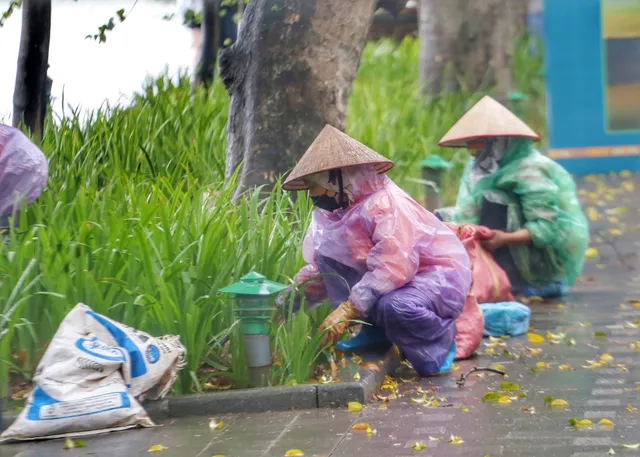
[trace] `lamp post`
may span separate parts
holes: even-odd
[[[431,211],[434,211],[442,207],[441,195],[442,181],[445,172],[452,167],[451,163],[443,159],[438,154],[432,154],[420,163],[422,170],[423,180],[425,181],[426,189],[426,208]]]
[[[222,289],[218,292],[234,295],[234,314],[241,324],[244,337],[246,360],[250,379],[253,386],[265,385],[270,376],[271,366],[271,355],[269,337],[269,321],[275,307],[275,301],[279,293],[287,289],[286,285],[271,281],[259,273],[251,272],[243,277],[237,282]]]

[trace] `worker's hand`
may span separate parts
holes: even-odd
[[[347,301],[343,303],[328,316],[319,327],[318,331],[322,332],[326,330],[322,343],[322,348],[329,344],[334,344],[338,342],[340,337],[347,329],[350,324],[350,320],[356,319],[360,317],[360,313],[350,301]]]
[[[493,251],[508,244],[507,234],[505,232],[498,230],[493,230],[493,236],[490,238],[483,241],[482,244],[485,249],[489,251]]]

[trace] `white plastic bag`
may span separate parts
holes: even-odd
[[[99,315],[86,305],[78,304],[64,319],[40,362],[34,379],[36,386],[29,397],[26,406],[13,425],[0,436],[0,442],[85,435],[130,428],[138,426],[149,427],[154,425],[137,400],[152,390],[157,393],[154,398],[160,398],[169,391],[184,360],[185,350],[176,337],[155,338]]]

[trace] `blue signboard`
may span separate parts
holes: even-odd
[[[545,2],[544,15],[545,48],[549,142],[549,155],[574,174],[605,173],[611,171],[640,170],[640,0],[556,0]]]

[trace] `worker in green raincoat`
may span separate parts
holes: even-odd
[[[510,278],[514,295],[551,297],[565,295],[581,273],[589,240],[588,223],[580,207],[573,179],[563,167],[534,149],[533,143],[540,138],[535,132],[500,103],[487,96],[482,99],[463,116],[440,141],[440,146],[468,148],[472,156],[464,171],[455,208],[439,212],[442,218],[458,223],[469,223],[485,226],[493,230],[493,237],[483,244]]]

